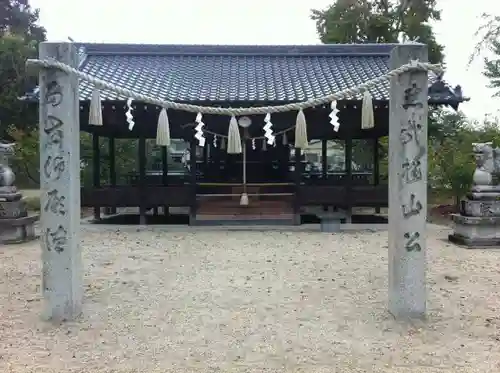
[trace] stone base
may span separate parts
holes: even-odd
[[[17,201],[22,199],[22,194],[14,187],[0,187],[0,202],[10,202]]]
[[[454,233],[448,237],[450,242],[471,248],[500,247],[500,217],[485,217],[465,216],[457,214],[452,214],[452,219],[454,223]]]
[[[11,219],[15,219],[22,218],[28,216],[25,202],[21,199],[16,200],[8,201],[0,201],[0,220]]]
[[[38,221],[39,217],[38,215],[33,215],[24,217],[11,219],[0,219],[0,243],[5,244],[14,244],[27,242],[36,239],[35,229],[34,224]]]
[[[337,233],[341,231],[341,226],[342,220],[346,219],[346,212],[324,212],[317,214],[321,221],[320,226],[321,228],[321,232],[332,233]]]
[[[485,200],[489,201],[494,200],[500,200],[500,193],[498,192],[471,192],[466,194],[466,197],[471,200]]]

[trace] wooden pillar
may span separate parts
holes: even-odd
[[[380,170],[379,166],[380,161],[379,156],[379,144],[378,137],[373,138],[373,182],[374,186],[379,186],[380,182]],[[380,212],[380,208],[378,205],[375,209],[375,211],[378,215]]]
[[[92,137],[93,171],[93,188],[100,188],[100,152],[99,135],[93,132]],[[101,206],[94,206],[94,220],[97,221],[101,219]]]
[[[208,166],[209,156],[209,151],[210,143],[208,140],[203,148],[203,165],[205,173]]]
[[[147,208],[146,201],[146,139],[141,131],[139,139],[138,153],[139,165],[139,187],[140,193],[139,218],[141,226],[146,224],[146,212]]]
[[[110,186],[112,187],[116,187],[117,183],[116,166],[115,143],[115,138],[113,137],[109,137],[108,142],[109,164],[109,178]],[[116,207],[111,207],[106,209],[106,213],[109,215],[118,213]]]
[[[161,148],[162,164],[162,182],[163,186],[167,186],[168,184],[168,149],[166,146],[162,146]],[[168,204],[163,206],[163,212],[165,216],[169,215],[169,208]]]
[[[347,131],[347,137],[345,141],[345,165],[346,169],[345,182],[344,184],[346,189],[346,200],[347,204],[346,213],[346,223],[352,223],[352,211],[351,198],[353,178],[352,177],[352,157],[353,151],[352,153],[353,147],[352,130],[352,126],[349,126],[349,129]]]
[[[196,155],[197,145],[195,139],[191,139],[190,142],[190,182],[192,190],[192,197],[189,214],[190,218],[189,220],[191,225],[195,224],[197,205],[196,197],[197,198],[196,192],[197,176],[197,159]]]
[[[328,175],[327,171],[328,171],[327,152],[327,144],[328,140],[323,138],[322,143],[322,176],[323,180],[327,180]]]
[[[300,148],[295,148],[295,155],[294,153],[295,161],[295,167],[294,171],[295,191],[294,210],[295,224],[300,226],[301,220],[301,216],[300,211],[301,207],[300,202],[300,189],[302,178],[302,162],[301,160],[302,156],[302,152]]]
[[[389,132],[389,311],[398,319],[425,317],[426,309],[425,263],[426,243],[427,177],[427,127],[428,105],[428,80],[427,73],[423,71],[413,71],[391,78]],[[408,44],[392,49],[389,68],[392,70],[417,59],[422,62],[428,62],[427,46],[420,44]]]
[[[328,176],[327,169],[328,165],[327,158],[327,141],[326,139],[322,139],[321,145],[322,145],[321,151],[322,157],[321,155],[322,169],[322,180],[325,185],[328,183]],[[328,205],[323,205],[323,211],[328,211]]]
[[[80,155],[78,78],[55,69],[43,69],[40,73],[40,107],[39,111],[40,133],[40,175],[41,197],[40,241],[42,252],[42,283],[44,302],[44,318],[55,321],[74,320],[81,312],[82,307],[83,287],[82,282],[83,274],[80,245]],[[39,48],[40,59],[53,59],[75,68],[79,65],[76,47],[71,43],[52,43],[42,42]]]

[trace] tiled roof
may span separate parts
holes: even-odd
[[[204,101],[219,102],[237,101],[282,102],[301,101],[327,95],[357,85],[387,72],[390,52],[396,45],[392,44],[285,46],[135,45],[124,44],[78,44],[81,61],[80,70],[117,85],[144,94],[171,101],[188,102]],[[430,100],[439,103],[457,103],[464,99],[447,85],[441,83],[439,89],[430,90]],[[385,83],[371,90],[374,100],[387,100],[389,84]],[[90,100],[92,86],[81,81],[80,90],[80,100]],[[126,99],[106,90],[102,95],[103,100],[117,100]],[[430,78],[430,86],[437,80],[433,74]]]

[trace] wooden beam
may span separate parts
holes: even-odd
[[[321,153],[322,174],[322,181],[325,186],[328,182],[328,174],[327,169],[328,165],[327,158],[327,139],[322,139],[321,146],[322,144]],[[323,205],[323,211],[328,211],[329,206],[327,205]]]
[[[92,137],[92,149],[93,171],[93,188],[99,188],[101,183],[100,182],[100,152],[99,135],[93,132]],[[101,206],[94,206],[94,220],[97,221],[101,219]]]
[[[196,155],[197,145],[195,139],[191,139],[190,144],[190,183],[192,188],[193,194],[192,201],[190,206],[189,219],[191,225],[195,223],[197,206],[196,195],[197,170],[197,159]]]
[[[345,166],[346,168],[345,183],[347,199],[348,202],[346,212],[346,223],[352,223],[352,209],[351,200],[350,196],[352,192],[352,186],[353,182],[352,175],[352,163],[353,147],[352,130],[352,126],[348,126],[349,128],[347,133],[347,137],[345,141]]]
[[[295,224],[300,226],[301,221],[300,208],[301,210],[300,197],[300,189],[302,178],[302,164],[301,160],[302,156],[302,150],[299,148],[295,148],[295,155],[294,153],[295,161],[294,177],[295,185],[295,191],[294,208]]]
[[[168,149],[166,146],[162,146],[161,148],[162,164],[162,182],[163,186],[167,186],[168,184]],[[163,213],[165,216],[169,215],[169,208],[166,204],[163,207]]]
[[[373,185],[378,186],[380,182],[380,172],[379,145],[379,140],[376,136],[373,140]],[[376,207],[375,210],[376,214],[380,213],[380,207]]]
[[[115,142],[115,138],[113,137],[109,137],[108,142],[109,164],[109,178],[110,186],[115,187],[117,184],[116,165]],[[116,214],[118,210],[114,207],[106,209],[107,214]]]
[[[140,203],[139,208],[140,222],[141,226],[146,224],[146,211],[147,207],[145,203],[146,200],[144,195],[146,188],[146,168],[147,164],[146,159],[147,161],[146,154],[146,139],[141,132],[138,143],[139,176],[139,185],[141,192],[142,197]]]

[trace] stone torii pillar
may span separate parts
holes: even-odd
[[[389,310],[397,319],[424,318],[426,313],[426,258],[427,178],[427,129],[428,107],[428,75],[426,71],[411,71],[392,78],[390,86],[389,149]],[[428,62],[427,45],[412,43],[396,47],[392,50],[390,58],[390,71],[413,61]]]
[[[56,69],[44,68],[39,72],[40,88],[40,142],[41,228],[41,244],[43,265],[42,284],[44,303],[44,318],[56,321],[72,320],[81,314],[83,290],[82,280],[83,276],[79,237],[80,231],[80,182],[79,97],[78,78]],[[45,42],[40,44],[39,59],[54,59],[75,68],[78,66],[77,48],[71,43],[53,43]]]

